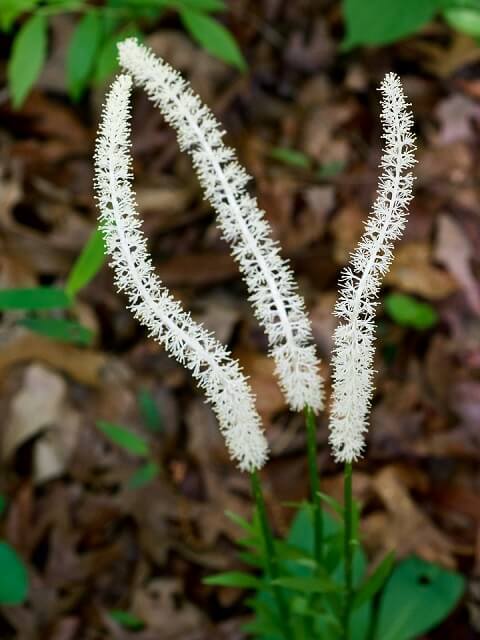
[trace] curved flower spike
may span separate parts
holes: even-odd
[[[292,409],[303,410],[307,405],[317,412],[323,405],[322,382],[318,372],[318,364],[309,321],[288,262],[280,256],[278,244],[272,240],[271,229],[255,199],[246,192],[246,185],[250,178],[236,160],[234,151],[223,143],[223,132],[212,112],[205,106],[180,74],[132,37],[118,44],[120,64],[128,71],[161,111],[165,119],[177,132],[180,148],[190,154],[206,196],[216,211],[223,236],[232,246],[232,253],[245,279],[256,317],[266,332],[280,385]]]
[[[399,76],[389,72],[379,87],[383,97],[381,117],[384,133],[385,144],[381,161],[383,172],[379,180],[378,195],[364,233],[340,279],[340,292],[334,312],[341,321],[334,334],[333,373],[333,401],[330,428],[330,441],[336,461],[351,462],[361,457],[364,446],[364,435],[368,427],[368,416],[373,392],[374,320],[381,280],[388,270],[393,257],[393,241],[402,236],[412,195],[413,177],[407,170],[414,165],[415,137],[412,131],[413,117],[405,98]]]
[[[132,178],[130,148],[129,102],[131,87],[131,78],[124,75],[116,79],[106,100],[97,140],[95,159],[95,182],[102,229],[118,289],[126,293],[130,303],[129,307],[137,319],[149,329],[151,336],[164,345],[166,350],[191,372],[213,406],[231,456],[242,470],[252,471],[260,468],[267,459],[267,445],[251,391],[238,363],[229,353],[205,328],[194,322],[190,316],[169,293],[155,273],[142,231],[131,183]]]

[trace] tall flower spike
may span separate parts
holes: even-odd
[[[246,192],[246,185],[250,178],[236,160],[234,151],[223,143],[223,132],[212,112],[206,107],[179,73],[132,37],[119,44],[120,64],[128,71],[161,111],[165,119],[177,132],[180,148],[190,154],[206,196],[216,211],[223,236],[232,245],[232,252],[245,279],[256,316],[266,332],[280,385],[292,409],[302,411],[306,405],[317,411],[323,406],[322,382],[318,372],[318,365],[309,322],[291,270],[286,260],[281,257],[278,244],[272,240],[271,229],[255,199]]]
[[[194,322],[190,316],[169,293],[155,273],[138,216],[134,193],[131,186],[132,177],[130,147],[129,101],[131,88],[131,78],[122,74],[116,79],[106,100],[97,140],[95,159],[95,183],[100,213],[100,221],[118,289],[126,293],[130,303],[129,307],[137,319],[149,329],[150,335],[165,346],[166,350],[191,372],[213,406],[230,453],[242,470],[252,471],[261,467],[267,459],[267,445],[249,386],[236,360],[232,359],[227,349],[200,325]]]
[[[381,280],[388,270],[393,257],[393,241],[402,236],[412,195],[413,177],[407,170],[414,165],[415,137],[412,131],[413,117],[405,98],[399,76],[389,72],[379,87],[383,97],[381,117],[385,142],[380,166],[384,170],[379,180],[378,194],[363,235],[340,279],[340,292],[334,313],[341,319],[334,336],[333,371],[333,399],[329,438],[336,461],[349,462],[357,460],[361,456],[364,446],[364,435],[368,426],[368,414],[373,392],[374,320]]]

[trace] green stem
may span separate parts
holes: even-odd
[[[268,577],[273,582],[278,576],[278,568],[273,535],[269,525],[266,507],[259,476],[257,471],[253,471],[251,475],[251,483],[253,496],[255,501],[259,517],[261,531],[263,539],[265,562],[266,570]],[[276,602],[280,620],[282,624],[283,632],[286,640],[290,640],[294,637],[291,632],[289,616],[289,608],[282,589],[276,585],[272,585],[273,594]]]
[[[318,565],[321,565],[323,560],[323,527],[322,506],[320,494],[320,480],[317,467],[317,451],[316,422],[315,415],[312,409],[307,406],[305,410],[307,433],[307,441],[308,463],[311,495],[311,499],[314,509],[314,554]]]
[[[344,470],[344,567],[345,597],[343,623],[344,631],[344,640],[350,640],[350,620],[353,591],[353,556],[354,542],[353,519],[352,475],[352,462],[346,462]]]

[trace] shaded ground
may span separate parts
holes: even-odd
[[[407,228],[385,290],[412,294],[434,306],[440,322],[427,332],[401,328],[380,308],[378,321],[377,388],[367,457],[358,466],[354,487],[365,505],[364,541],[373,560],[393,546],[401,556],[412,552],[466,573],[470,591],[454,616],[430,638],[474,639],[480,631],[480,431],[480,380],[479,197],[480,47],[436,24],[417,37],[386,49],[339,54],[340,12],[327,2],[240,2],[234,2],[227,20],[250,64],[249,74],[242,76],[197,50],[172,21],[149,36],[149,44],[185,73],[222,120],[241,159],[255,179],[256,192],[297,274],[310,311],[325,375],[328,371],[337,276],[358,238],[375,192],[380,143],[376,87],[386,71],[399,71],[414,107],[419,137],[416,196]],[[0,396],[4,466],[0,490],[9,501],[1,532],[27,559],[33,582],[29,606],[1,610],[1,638],[129,638],[169,640],[240,639],[244,612],[239,591],[202,586],[201,578],[210,572],[238,566],[233,542],[238,532],[222,513],[227,509],[249,515],[248,481],[229,462],[213,416],[187,374],[146,337],[112,287],[111,273],[106,267],[75,303],[73,316],[98,334],[91,350],[51,342],[16,326],[16,314],[5,314],[1,325]],[[188,159],[179,153],[174,136],[142,95],[137,95],[133,119],[136,190],[159,275],[192,312],[233,349],[251,378],[274,454],[265,474],[273,518],[279,531],[288,523],[279,501],[302,497],[307,491],[302,417],[289,414],[273,378],[264,338],[245,300],[245,291],[201,194]],[[54,55],[41,83],[20,112],[12,112],[3,93],[0,108],[0,275],[2,288],[63,282],[95,224],[91,153],[103,88],[73,108],[63,93],[62,55],[64,20],[58,20]],[[162,474],[138,491],[126,487],[139,462],[110,444],[94,425],[99,418],[128,426],[149,439]],[[320,433],[325,489],[339,496],[341,482],[327,446],[326,418],[322,418]],[[146,427],[138,407],[138,393],[145,388],[154,396],[162,417],[162,428],[155,432]],[[112,609],[128,609],[147,622],[143,632],[127,632],[107,614]],[[279,147],[301,151],[310,165],[293,167],[272,150]],[[2,75],[9,43],[1,40]]]

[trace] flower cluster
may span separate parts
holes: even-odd
[[[334,378],[330,441],[336,461],[350,462],[358,459],[364,447],[364,433],[367,429],[369,411],[373,389],[374,321],[378,295],[382,278],[388,270],[393,257],[393,242],[401,236],[405,225],[408,206],[412,198],[413,175],[409,170],[414,164],[415,137],[412,131],[413,119],[398,76],[390,72],[379,87],[383,97],[381,114],[385,143],[380,166],[383,170],[379,183],[378,195],[364,233],[341,277],[340,293],[335,312],[341,321],[334,334],[333,374]]]
[[[119,44],[119,57],[121,65],[145,91],[161,111],[165,119],[176,131],[181,149],[190,154],[206,196],[215,210],[225,239],[232,245],[232,252],[245,279],[256,317],[265,329],[276,366],[276,373],[281,387],[292,409],[303,410],[307,405],[316,412],[323,407],[322,383],[318,370],[318,364],[309,321],[292,272],[286,260],[281,257],[279,246],[272,238],[272,231],[256,201],[246,190],[249,177],[236,159],[234,151],[225,145],[222,138],[224,133],[212,112],[205,106],[178,72],[132,37]]]
[[[267,445],[251,391],[238,363],[229,353],[205,328],[194,322],[190,316],[170,294],[155,273],[146,245],[131,184],[132,178],[130,144],[129,103],[131,88],[131,78],[122,74],[115,81],[106,100],[98,135],[95,157],[95,182],[102,229],[118,289],[125,292],[129,299],[129,306],[135,317],[149,329],[150,335],[163,344],[168,352],[190,371],[212,404],[231,455],[238,463],[241,469],[252,471],[261,467],[267,458]]]

